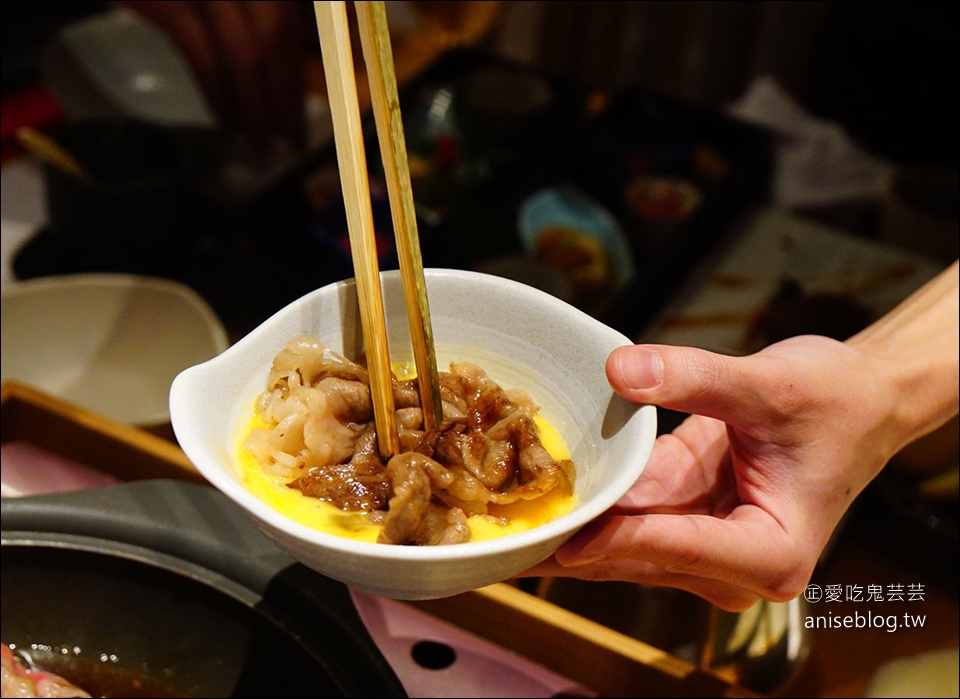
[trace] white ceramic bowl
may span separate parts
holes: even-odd
[[[577,470],[576,489],[580,505],[565,516],[530,530],[497,539],[444,546],[405,546],[358,542],[317,531],[288,518],[252,495],[241,482],[237,465],[232,458],[256,396],[264,390],[272,359],[293,337],[306,332],[347,357],[356,357],[362,339],[354,281],[350,280],[326,286],[290,304],[218,357],[182,372],[173,383],[170,399],[171,422],[182,449],[209,481],[249,512],[264,532],[293,557],[321,573],[365,592],[397,599],[426,599],[450,596],[511,578],[547,557],[580,528],[614,504],[638,478],[646,463],[656,436],[656,408],[628,403],[612,392],[604,373],[605,358],[613,348],[631,343],[628,338],[551,295],[519,283],[475,272],[429,269],[425,271],[438,366],[445,371],[451,361],[464,360],[476,363],[504,388],[525,388],[567,443]],[[413,361],[398,271],[381,273],[392,361]]]
[[[190,288],[171,280],[119,274],[78,274],[37,278],[4,285],[2,293],[2,379],[22,382],[121,422],[147,428],[161,427],[169,422],[169,392],[172,381],[181,370],[214,357],[229,345],[223,324],[203,299]]]

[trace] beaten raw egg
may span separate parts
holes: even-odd
[[[241,431],[236,456],[243,483],[250,492],[277,511],[299,523],[326,533],[358,541],[376,543],[381,526],[370,521],[365,513],[343,511],[332,503],[306,496],[298,490],[287,486],[287,477],[267,474],[254,457],[243,445],[246,438],[254,429],[268,426],[251,407],[249,420]],[[470,541],[484,541],[522,532],[544,524],[570,512],[575,505],[576,496],[567,496],[551,491],[536,498],[507,505],[488,505],[488,516],[473,515],[466,519],[471,531]],[[538,435],[544,447],[554,460],[570,459],[567,446],[557,430],[539,413],[534,419]],[[411,378],[415,375],[407,365],[396,365],[393,371],[401,380]],[[498,518],[507,518],[507,524],[498,523]]]

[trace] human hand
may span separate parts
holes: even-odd
[[[199,2],[138,0],[114,4],[131,9],[166,33],[177,46],[193,69],[202,90],[225,129],[242,134],[253,151],[298,148],[302,141],[304,107],[303,52],[303,16],[298,9],[298,3],[285,1],[277,2]]]
[[[674,587],[696,594],[727,611],[743,611],[759,598],[784,602],[801,593],[835,527],[856,496],[902,447],[939,427],[958,414],[960,362],[960,261],[955,262],[876,322],[843,343],[820,336],[791,337],[745,357],[730,357],[692,348],[648,344],[617,348],[606,361],[607,378],[615,391],[626,399],[692,414],[676,430],[657,439],[646,468],[631,490],[609,511],[579,532],[552,557],[522,575],[628,581]]]
[[[808,336],[788,339],[746,357],[728,357],[693,348],[647,345],[618,348],[609,356],[606,369],[611,386],[625,398],[692,414],[673,433],[659,436],[644,473],[629,492],[609,511],[581,531],[551,558],[523,575],[623,581],[668,586],[689,591],[730,612],[746,609],[759,598],[783,602],[803,592],[819,556],[851,502],[913,434],[896,408],[900,392],[890,389],[895,373],[888,357],[823,337]]]

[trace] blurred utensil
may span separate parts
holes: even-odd
[[[381,289],[363,134],[345,2],[314,2],[329,102],[355,276],[365,349],[380,453],[385,459],[399,452],[399,442],[391,377],[391,370]]]
[[[442,408],[434,342],[418,235],[417,221],[407,154],[385,4],[381,1],[355,3],[363,55],[366,64],[373,108],[391,209],[406,307],[417,374],[425,429],[434,429],[442,420]]]
[[[960,494],[960,468],[956,467],[951,469],[928,477],[920,482],[918,486],[918,493],[928,499],[943,501],[956,500]]]
[[[90,175],[77,159],[51,137],[32,127],[25,126],[17,129],[16,136],[21,145],[29,151],[41,158],[60,170],[76,178],[87,181],[91,180]]]
[[[781,603],[761,600],[742,612],[728,612],[711,605],[707,637],[700,651],[700,666],[702,670],[720,673],[725,676],[734,677],[736,682],[765,695],[773,693],[799,671],[809,655],[811,638],[804,626],[806,603],[802,596]]]

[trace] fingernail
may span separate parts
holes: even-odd
[[[599,563],[607,559],[606,554],[594,554],[592,555],[588,555],[569,563],[565,565],[565,567],[572,568],[580,567],[589,565]]]
[[[653,352],[645,351],[621,351],[617,358],[617,365],[626,386],[631,389],[647,389],[656,387],[661,383],[663,371],[662,361],[659,355]]]

